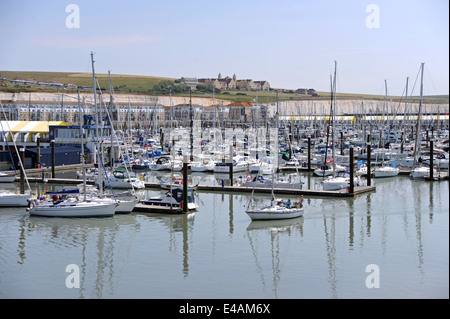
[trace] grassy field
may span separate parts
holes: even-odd
[[[0,76],[10,80],[14,79],[31,80],[38,82],[58,82],[64,84],[72,84],[78,86],[92,87],[92,74],[88,73],[60,72],[42,72],[0,71]],[[174,81],[174,78],[147,76],[129,75],[111,74],[111,81],[115,92],[139,94],[152,94],[151,91],[154,85],[164,80]],[[239,102],[253,100],[263,103],[276,101],[276,91],[261,91],[255,92],[249,91],[227,90],[215,95],[216,99],[224,99]],[[31,92],[38,91],[42,92],[47,91],[53,92],[58,89],[41,88],[39,85],[28,86],[13,84],[5,81],[0,87],[0,91],[17,92]],[[320,96],[311,97],[313,96],[294,93],[284,93],[279,92],[279,101],[298,100],[330,100],[330,92],[317,92]],[[384,96],[378,95],[343,93],[336,93],[337,99],[385,100]],[[439,95],[437,96],[424,96],[424,103],[445,104],[449,103],[449,95]],[[99,83],[101,87],[107,90],[109,89],[109,83],[108,74],[96,74]],[[212,98],[212,94],[197,92],[193,91],[191,96],[198,97],[207,97]],[[396,102],[404,100],[404,97],[392,96],[388,96],[389,99]],[[420,97],[414,96],[407,99],[411,102],[418,102]]]
[[[33,80],[37,82],[58,82],[64,84],[72,84],[78,86],[92,87],[92,73],[86,73],[54,72],[26,72],[4,71],[0,71],[0,76],[9,79],[14,79]],[[162,80],[174,80],[176,79],[170,78],[147,76],[135,76],[129,75],[111,74],[111,82],[116,91],[127,93],[144,93]],[[100,87],[107,89],[109,89],[109,79],[108,74],[96,74]],[[37,85],[29,86],[24,88],[28,91],[43,90]],[[9,84],[9,87],[14,88],[14,84]]]

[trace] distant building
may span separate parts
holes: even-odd
[[[265,91],[269,91],[270,89],[270,84],[266,81],[254,81],[254,83],[257,91],[258,90]]]
[[[231,79],[229,76],[223,77],[220,72],[217,78],[198,78],[198,84],[223,90],[231,90],[235,89],[253,91],[265,90],[266,91],[270,90],[270,86],[269,82],[265,81],[253,81],[252,79],[248,79],[238,80],[235,73]]]
[[[196,90],[197,85],[199,85],[200,84],[197,78],[193,77],[182,77],[180,80],[180,84],[187,86],[191,88],[191,90]]]

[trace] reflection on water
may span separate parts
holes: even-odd
[[[234,194],[197,192],[195,196],[200,207],[197,212],[184,215],[173,215],[138,213],[116,215],[108,218],[70,219],[29,216],[23,208],[0,208],[0,298],[144,298],[206,298],[448,298],[448,181],[431,183],[401,177],[373,180],[377,191],[352,198],[331,198],[305,197],[305,215],[291,220],[269,221],[251,221],[245,212],[251,193]],[[379,265],[382,276],[380,289],[368,289],[365,285],[365,267],[369,264]],[[64,283],[68,274],[64,270],[71,263],[80,267],[80,289],[68,289]],[[140,196],[148,197],[162,194],[159,190],[138,191]],[[253,200],[261,204],[268,200],[267,195],[255,194]],[[46,185],[51,189],[61,186]]]
[[[302,238],[303,234],[303,216],[297,218],[285,220],[263,221],[252,221],[247,228],[247,236],[255,262],[256,270],[260,278],[264,293],[269,289],[272,293],[274,298],[278,298],[278,284],[282,275],[282,266],[281,264],[283,259],[283,246],[280,242],[280,236],[294,236],[297,232]],[[260,241],[267,241],[270,246],[270,254],[271,262],[269,271],[265,273],[264,261],[260,261],[259,256],[264,255],[264,252],[258,251]],[[268,283],[268,281],[270,275],[271,282]]]

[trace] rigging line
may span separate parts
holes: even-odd
[[[410,95],[408,96],[413,97],[413,93],[417,82],[420,75],[420,66],[417,74],[413,87],[410,92]]]
[[[106,169],[103,162],[103,157],[101,156],[99,156],[100,162],[102,167],[105,172],[106,177],[106,181],[107,181],[113,196],[115,201],[117,201],[112,187],[110,183]],[[98,145],[94,138],[94,134],[92,130],[91,131],[91,137],[94,139],[94,143],[98,154],[100,154],[100,150]],[[99,174],[102,174],[102,172],[99,168]],[[103,185],[99,185],[99,187],[103,188]]]
[[[2,140],[4,137],[6,145],[8,148],[9,154],[13,169],[15,172],[15,174],[17,169],[16,167],[14,163],[14,162],[10,149],[8,141],[8,137],[5,134],[5,130],[4,130],[2,121],[0,121],[0,123],[2,130]],[[3,109],[3,104],[2,107]],[[6,122],[6,117],[5,120]]]
[[[25,168],[22,162],[21,157],[17,149],[17,147],[13,136],[11,134],[12,139],[16,152],[16,153],[18,156],[18,160],[20,164],[21,169],[23,172],[25,180],[27,184],[28,189],[31,195],[32,191],[27,177],[26,171],[25,173]],[[4,117],[5,117],[6,120],[6,115],[4,110],[3,105],[0,100],[0,105],[2,109]],[[9,126],[9,123],[10,122],[6,121],[7,127],[8,125],[8,129],[11,133],[11,130]]]
[[[114,137],[116,140],[119,147],[119,154],[121,151],[121,146],[119,142],[118,144],[118,138],[116,132],[114,128],[113,123],[111,118],[107,106],[106,108],[106,103],[104,99],[103,98],[101,90],[100,91],[101,101],[103,102],[106,113],[111,126],[111,139]],[[127,166],[125,162],[124,161],[124,166],[128,176],[128,174],[129,174]],[[134,195],[135,191],[134,187],[132,183],[131,182],[130,184],[132,188],[132,192]],[[105,171],[106,176],[108,179],[108,176],[106,170]],[[97,84],[99,84],[98,82],[98,78],[97,80]],[[99,106],[102,107],[102,105]]]
[[[439,95],[439,93],[438,93],[433,81],[432,80],[431,74],[429,72],[427,67],[425,66],[424,66],[426,73],[426,74],[429,78],[429,80],[431,84],[433,89],[434,89],[435,95]]]

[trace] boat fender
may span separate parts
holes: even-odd
[[[34,200],[27,200],[29,201],[27,211],[31,210],[35,205],[35,204]]]

